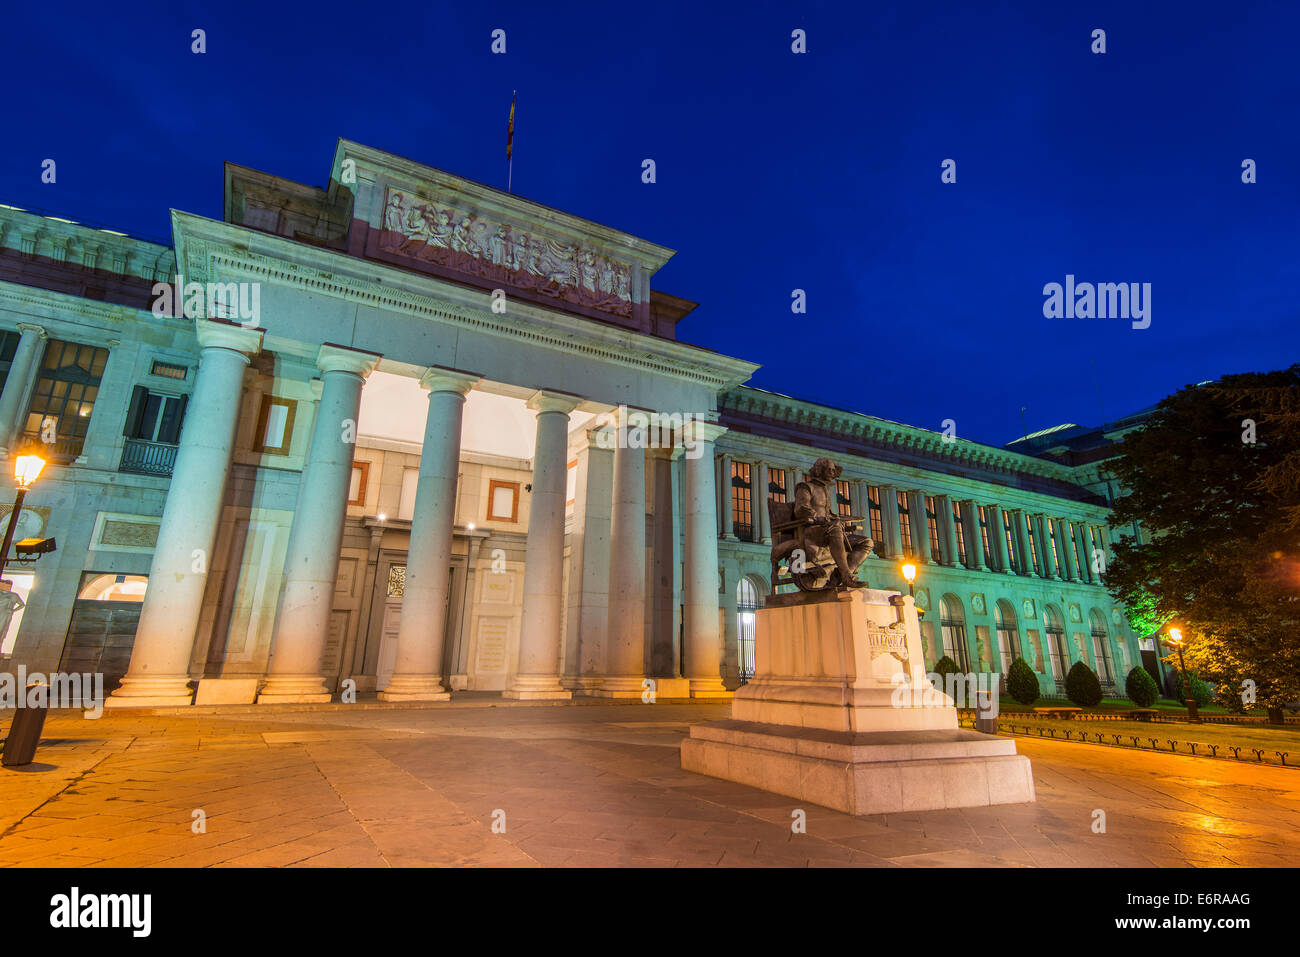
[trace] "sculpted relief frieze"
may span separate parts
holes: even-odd
[[[628,319],[632,316],[631,269],[583,246],[561,242],[446,205],[425,200],[411,193],[390,188],[386,192],[384,224],[379,243],[381,249],[414,260],[444,266],[466,274],[536,292],[555,299],[606,311]]]

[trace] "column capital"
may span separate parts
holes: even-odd
[[[682,433],[682,445],[698,442],[714,442],[723,435],[727,433],[728,429],[714,422],[696,418],[683,426]]]
[[[316,361],[318,369],[324,373],[340,371],[354,374],[364,379],[375,369],[381,357],[380,355],[326,342],[320,348]]]
[[[48,333],[42,326],[32,323],[21,322],[16,325],[20,333],[33,333],[43,340],[48,339]]]
[[[526,400],[526,408],[541,413],[550,413],[555,412],[567,414],[573,411],[582,401],[582,397],[556,390],[539,390]]]
[[[201,348],[220,348],[238,352],[247,357],[261,353],[265,330],[255,327],[243,326],[223,319],[195,319],[196,334]]]
[[[441,392],[455,392],[463,397],[477,385],[481,378],[478,374],[430,366],[419,379],[419,386],[430,393]]]

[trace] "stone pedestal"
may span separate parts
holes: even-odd
[[[917,615],[912,598],[889,591],[861,589],[836,593],[774,597],[757,614],[755,678],[734,693],[731,720],[693,726],[681,749],[681,767],[857,815],[1034,801],[1034,787],[1029,760],[1017,754],[1014,741],[959,728],[953,701],[929,683],[925,673]]]

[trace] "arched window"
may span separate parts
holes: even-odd
[[[943,653],[957,663],[964,673],[969,671],[964,611],[959,599],[952,595],[944,595],[940,601],[940,623],[943,649]]]
[[[1055,679],[1059,684],[1063,685],[1068,669],[1069,660],[1066,649],[1063,619],[1059,610],[1053,605],[1046,605],[1045,610],[1045,629],[1047,637],[1050,658]]]
[[[741,682],[746,683],[755,674],[755,653],[756,611],[758,607],[758,593],[752,582],[746,577],[742,577],[738,583],[737,590],[738,625],[738,663]]]
[[[995,607],[995,623],[997,638],[1002,664],[1002,674],[1007,674],[1013,661],[1021,656],[1018,626],[1013,606],[1006,599],[998,601]]]
[[[1114,685],[1114,671],[1111,658],[1108,633],[1104,617],[1099,610],[1094,608],[1090,613],[1090,629],[1094,660],[1096,664],[1098,679],[1104,685]]]
[[[78,600],[135,602],[143,602],[148,582],[147,576],[118,574],[101,574],[85,581],[78,594]]]

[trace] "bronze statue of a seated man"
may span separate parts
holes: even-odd
[[[782,562],[789,566],[791,578],[802,590],[818,590],[831,587],[862,587],[866,584],[855,576],[875,545],[872,539],[854,530],[863,521],[858,517],[842,518],[838,512],[835,483],[842,469],[829,458],[817,459],[807,475],[807,481],[796,484],[792,504],[780,510],[788,521],[775,521],[777,509],[773,506],[773,588],[778,582],[777,568]]]

